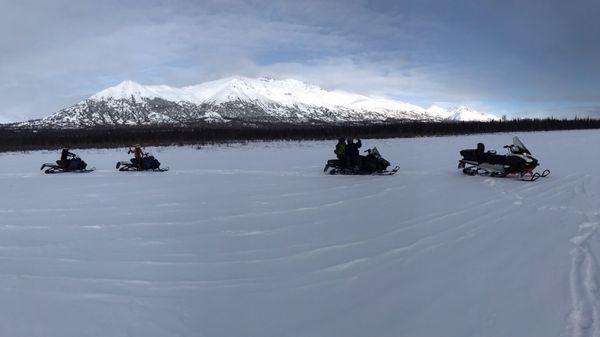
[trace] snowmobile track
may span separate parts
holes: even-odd
[[[359,172],[351,170],[335,169],[330,170],[329,173],[331,175],[345,175],[374,176],[390,176],[395,174],[399,171],[400,167],[399,166],[395,166],[392,170],[369,173],[365,172]]]

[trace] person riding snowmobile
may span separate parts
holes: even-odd
[[[334,152],[339,160],[344,160],[346,153],[346,146],[345,139],[343,138],[339,138],[335,148]]]
[[[55,161],[55,163],[43,163],[40,169],[41,170],[47,169],[43,172],[47,174],[53,173],[70,172],[75,172],[84,173],[91,172],[95,170],[95,168],[87,169],[87,163],[75,154],[70,152],[68,147],[62,149],[60,159]]]
[[[142,169],[142,158],[144,154],[142,149],[140,145],[136,144],[133,148],[129,147],[128,154],[134,153],[134,158],[130,160],[134,165],[140,169]]]
[[[367,154],[362,161],[362,165],[361,169],[364,170],[371,172],[378,170],[378,162],[381,158],[376,148],[372,149],[370,149],[366,150]]]
[[[382,157],[376,147],[364,151],[368,153],[366,156],[357,156],[353,159],[358,161],[357,165],[349,166],[345,160],[335,159],[331,159],[327,161],[323,171],[333,175],[335,174],[350,175],[365,175],[369,174],[374,175],[393,175],[399,170],[399,166],[395,166],[392,170],[388,170],[390,163]],[[355,143],[351,142],[355,147],[356,149],[360,142]],[[348,152],[346,152],[346,159],[349,160],[348,157]]]
[[[135,147],[129,149],[128,153],[134,153],[134,157],[127,161],[121,161],[117,162],[116,167],[119,171],[148,171],[163,172],[168,171],[169,168],[160,168],[161,163],[153,156],[151,154],[143,152],[143,151],[140,145],[136,145]]]
[[[69,148],[63,148],[61,154],[61,158],[57,162],[58,165],[66,170],[69,166],[70,160],[76,157],[75,153],[70,153]]]
[[[359,149],[362,145],[361,140],[359,139],[358,138],[356,144],[353,139],[354,138],[348,138],[347,141],[346,149],[345,150],[347,166],[349,167],[356,166],[360,166],[360,154]]]

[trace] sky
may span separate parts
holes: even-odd
[[[600,115],[600,15],[600,1],[575,1],[400,0],[381,1],[323,0],[318,1],[164,0],[127,1],[123,0],[0,0],[0,119],[13,121],[42,117],[74,104],[97,92],[126,80],[131,80],[144,84],[191,85],[234,75],[299,79],[322,87],[392,98],[427,107],[434,104],[445,106],[464,104],[480,111],[509,116],[567,116]]]

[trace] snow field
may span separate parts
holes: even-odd
[[[600,139],[597,131],[571,131],[363,141],[364,149],[376,145],[385,158],[402,168],[395,176],[327,176],[320,171],[331,156],[336,141],[259,143],[248,145],[150,149],[170,172],[118,173],[113,164],[128,157],[125,151],[109,150],[76,151],[96,173],[44,175],[38,170],[41,163],[55,160],[59,152],[12,153],[0,155],[0,280],[0,336],[489,336],[599,336],[600,330],[598,283],[600,184],[596,175],[600,162],[594,151]],[[534,183],[463,175],[456,168],[459,150],[484,142],[488,148],[500,150],[516,134],[552,174]]]

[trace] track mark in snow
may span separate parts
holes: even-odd
[[[329,271],[338,272],[349,268],[361,263],[369,261],[369,259],[367,258],[359,258],[354,260],[347,262],[335,265],[329,267],[324,269],[325,271]]]
[[[515,195],[516,199],[518,199],[513,202],[514,205],[519,206],[523,205],[523,197],[519,195]]]
[[[593,254],[593,252],[589,245],[589,241],[597,231],[599,223],[590,220],[593,214],[583,213],[587,221],[579,225],[579,230],[582,234],[571,238],[571,242],[576,246],[571,252],[572,259],[570,275],[570,289],[572,301],[572,310],[570,316],[570,320],[573,337],[591,337],[600,336],[600,305],[598,295],[598,282],[597,282],[599,266],[596,258]]]
[[[222,234],[228,236],[247,236],[266,235],[270,235],[275,234],[279,232],[281,232],[281,230],[226,230],[228,231],[223,231]]]
[[[484,183],[490,186],[494,187],[496,184],[496,180],[493,178],[488,178],[484,180]]]

